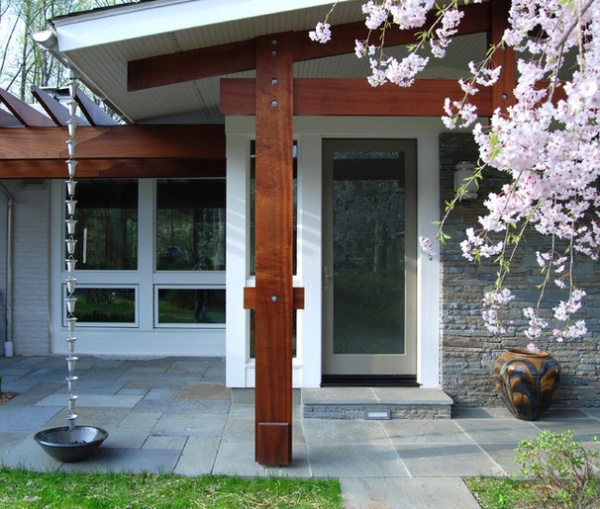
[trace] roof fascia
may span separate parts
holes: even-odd
[[[55,18],[50,21],[57,34],[59,52],[67,52],[79,49],[176,31],[276,14],[326,5],[331,5],[332,0],[288,0],[276,2],[266,2],[262,0],[168,0],[162,1],[158,0],[151,2],[143,2],[118,8],[94,11]],[[339,0],[343,2],[352,0]]]

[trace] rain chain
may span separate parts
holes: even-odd
[[[77,221],[75,217],[75,210],[77,202],[75,195],[76,182],[74,178],[77,161],[74,156],[77,143],[75,136],[78,123],[76,115],[77,109],[76,95],[78,87],[77,77],[71,72],[68,85],[70,97],[67,104],[69,110],[70,118],[67,123],[69,138],[66,142],[68,149],[69,158],[66,162],[69,178],[66,182],[68,199],[65,201],[67,214],[66,225],[66,250],[67,256],[65,260],[68,274],[65,281],[67,293],[65,300],[67,315],[68,336],[66,340],[68,348],[68,355],[66,359],[68,368],[68,374],[66,378],[69,394],[67,398],[69,414],[67,418],[69,430],[74,431],[77,417],[75,413],[75,405],[78,397],[74,393],[74,388],[78,378],[74,373],[78,357],[74,356],[76,339],[75,333],[75,326],[77,319],[74,315],[75,311],[76,297],[74,296],[76,280],[74,273],[77,261],[74,256],[76,247],[75,230]]]

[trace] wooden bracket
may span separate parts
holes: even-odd
[[[255,287],[244,287],[244,301],[243,305],[244,309],[256,309],[256,302],[257,296]],[[293,309],[304,309],[305,295],[305,289],[302,287],[293,287]]]

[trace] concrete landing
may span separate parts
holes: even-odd
[[[326,387],[313,389],[302,389],[301,394],[303,418],[331,419],[451,419],[452,399],[439,389],[392,387]]]

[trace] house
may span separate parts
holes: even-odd
[[[462,203],[450,225],[454,239],[431,261],[418,247],[419,236],[434,236],[444,199],[452,194],[455,165],[478,158],[469,133],[448,132],[439,119],[446,95],[462,96],[456,82],[471,61],[483,60],[489,40],[497,40],[504,30],[508,2],[500,0],[465,6],[465,18],[442,66],[431,66],[410,90],[389,86],[373,89],[365,80],[369,65],[353,56],[354,40],[366,34],[360,8],[362,0],[339,1],[332,19],[334,41],[324,46],[310,41],[307,32],[329,11],[331,0],[287,0],[283,3],[254,0],[153,0],[55,18],[36,39],[123,119],[122,125],[111,121],[79,94],[81,120],[75,134],[77,224],[75,229],[77,352],[84,354],[124,356],[225,356],[228,387],[257,388],[257,413],[264,415],[257,428],[257,439],[289,446],[291,387],[316,388],[325,383],[392,382],[445,390],[460,405],[495,404],[496,396],[488,374],[494,357],[520,339],[490,337],[477,316],[483,288],[493,280],[493,268],[473,266],[461,258],[457,244],[461,230],[475,222],[486,190],[498,182],[492,174],[475,200]],[[0,150],[0,200],[5,201],[0,226],[11,233],[0,267],[11,279],[9,336],[18,355],[62,353],[67,330],[65,244],[68,114],[47,91],[39,89],[38,98],[49,113],[43,119],[4,93]],[[599,317],[596,264],[580,262],[591,283],[587,311],[590,337],[575,345],[557,347],[556,353],[566,369],[563,404],[598,405],[600,384]],[[505,72],[500,82],[477,98],[482,117],[510,103],[514,76]],[[385,36],[391,52],[401,52],[414,35],[392,30]],[[508,50],[501,57],[510,69],[515,56]],[[523,268],[524,292],[531,283],[528,267]]]

